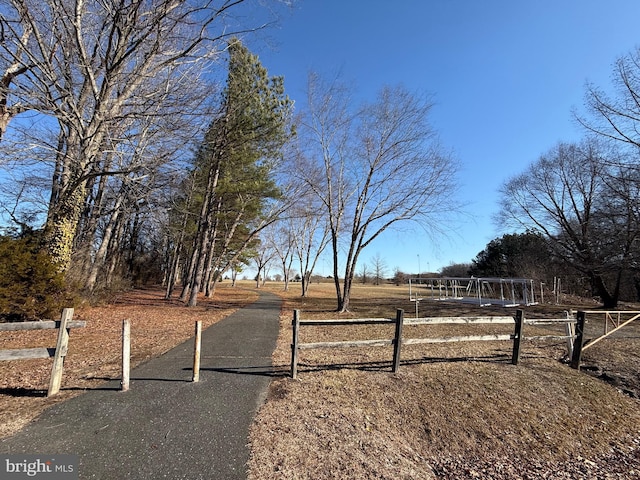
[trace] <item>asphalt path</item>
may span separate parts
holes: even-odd
[[[35,421],[13,436],[0,441],[0,451],[5,454],[78,454],[80,479],[122,479],[216,479],[229,480],[246,478],[246,463],[249,457],[248,432],[256,412],[264,399],[270,378],[274,375],[271,360],[278,332],[281,300],[273,294],[262,292],[258,300],[205,330],[202,335],[200,382],[192,383],[193,339],[132,370],[130,391],[119,392],[119,383],[112,382],[50,408]]]

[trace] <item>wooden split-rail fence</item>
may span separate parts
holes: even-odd
[[[455,342],[500,341],[513,341],[512,356],[512,364],[517,365],[519,361],[522,342],[525,338],[523,325],[565,325],[565,335],[527,336],[526,340],[566,340],[570,356],[575,358],[575,351],[580,352],[582,348],[575,348],[575,344],[579,341],[582,346],[582,336],[578,339],[574,332],[576,321],[568,316],[563,319],[525,319],[523,310],[517,310],[515,316],[451,317],[439,317],[404,319],[404,311],[398,308],[395,319],[385,318],[351,319],[311,320],[301,320],[299,310],[295,310],[292,323],[291,366],[291,378],[297,378],[299,350],[329,348],[370,347],[393,346],[392,371],[397,372],[400,366],[401,348],[404,345],[429,344]],[[393,339],[380,339],[303,343],[299,343],[299,331],[302,326],[335,326],[380,325],[383,324],[395,324],[395,333]],[[455,324],[477,325],[490,324],[514,324],[514,331],[510,334],[499,334],[456,336],[435,338],[431,337],[423,338],[404,338],[403,333],[403,325],[452,325]]]
[[[6,349],[0,350],[0,361],[20,360],[31,359],[49,358],[54,357],[47,397],[57,394],[60,390],[62,378],[64,360],[68,352],[69,336],[71,328],[78,328],[87,326],[84,321],[72,321],[74,310],[73,308],[65,308],[62,312],[60,321],[38,321],[22,322],[0,323],[0,332],[7,331],[21,331],[55,329],[59,330],[55,348],[45,348]]]

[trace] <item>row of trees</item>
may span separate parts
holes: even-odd
[[[155,277],[161,270],[159,247],[165,241],[162,226],[166,218],[166,197],[184,171],[192,137],[199,135],[213,111],[212,94],[217,88],[211,77],[233,33],[252,29],[246,25],[234,24],[232,13],[243,7],[243,0],[208,2],[165,0],[109,0],[102,2],[79,0],[10,0],[0,5],[0,63],[3,73],[0,82],[0,109],[3,156],[2,213],[25,231],[39,230],[41,245],[61,272],[78,287],[92,292],[97,284],[112,285],[124,277]]]
[[[466,269],[469,275],[487,276],[530,277],[551,284],[554,276],[563,276],[566,286],[580,294],[599,297],[605,308],[615,308],[621,299],[640,300],[640,128],[640,48],[616,61],[614,72],[614,92],[609,96],[593,85],[587,85],[585,114],[574,113],[576,119],[586,130],[585,139],[576,143],[560,143],[542,155],[520,174],[506,181],[500,190],[502,202],[496,219],[503,228],[525,232],[508,234],[490,243]],[[325,126],[348,125],[347,116],[335,116],[339,109],[322,110],[326,103],[317,102],[317,95],[309,103],[312,107],[304,125],[310,127],[324,160],[317,173],[318,182],[306,182],[319,197],[328,214],[332,243],[336,238],[334,226],[340,224],[342,184],[331,182],[354,170],[361,179],[368,179],[367,163],[350,163],[361,157],[349,155],[349,164],[340,162],[343,137]],[[418,183],[385,181],[384,185],[412,195],[404,196],[392,211],[398,215],[398,205],[412,205],[412,199],[421,204],[421,208],[413,208],[408,216],[434,228],[429,217],[423,217],[425,205],[433,207],[454,190],[452,182],[455,165],[438,150],[420,161],[430,172],[418,170]],[[337,249],[334,243],[334,274],[339,308],[346,308],[341,296],[339,277],[345,278],[342,293],[346,292],[360,252],[357,247],[368,244],[379,232],[359,237],[360,201],[354,201],[349,208],[345,225],[350,232],[344,273],[338,271]],[[360,141],[358,153],[375,151],[375,139],[350,134]],[[329,97],[348,105],[339,89],[325,87],[322,91],[332,93]],[[404,175],[409,178],[415,165],[407,161]],[[377,124],[389,130],[388,118],[394,115],[386,112],[387,120]],[[384,163],[375,165],[375,172],[384,175]],[[378,132],[364,121],[364,132]],[[323,191],[317,188],[323,180],[327,186]],[[412,130],[405,125],[400,130],[404,133]],[[360,184],[366,193],[366,180]],[[358,110],[358,118],[367,113]],[[384,105],[382,98],[376,107]],[[341,127],[338,132],[349,131]]]
[[[330,256],[338,311],[348,310],[351,290],[364,251],[386,230],[411,223],[431,233],[455,210],[457,164],[440,144],[428,120],[432,105],[429,97],[398,87],[383,87],[375,99],[361,99],[342,82],[310,74],[306,98],[294,110],[281,77],[272,77],[239,38],[255,28],[234,22],[245,7],[242,0],[207,2],[175,0],[10,0],[0,5],[0,144],[3,154],[2,213],[25,233],[37,239],[59,272],[84,291],[117,285],[119,281],[163,281],[169,297],[179,285],[181,299],[194,306],[200,293],[211,295],[223,271],[238,272],[254,261],[259,278],[270,261],[277,259],[286,282],[294,264],[301,274],[303,296],[322,252]],[[503,186],[501,216],[507,226],[527,229],[541,239],[554,261],[584,277],[607,306],[614,306],[631,281],[640,292],[638,224],[640,218],[638,161],[640,106],[640,50],[616,62],[616,93],[610,97],[594,86],[587,87],[588,114],[577,117],[591,135],[579,144],[559,144]],[[220,59],[226,59],[226,80],[222,88],[211,79],[220,71]]]
[[[271,76],[238,37],[254,30],[250,25],[233,23],[248,11],[242,0],[200,1],[166,0],[10,0],[0,5],[0,145],[3,152],[2,215],[20,229],[18,236],[30,232],[65,279],[87,292],[129,281],[163,281],[169,297],[179,285],[181,299],[194,306],[200,293],[211,295],[223,271],[236,273],[255,260],[259,277],[270,256],[278,259],[287,273],[295,261],[302,277],[304,295],[321,253],[330,248],[338,310],[348,310],[351,287],[362,252],[384,231],[404,222],[416,222],[424,228],[437,224],[455,188],[456,165],[438,143],[429,122],[430,98],[399,87],[385,87],[374,101],[356,100],[353,92],[338,80],[327,82],[314,73],[309,76],[308,96],[294,114],[293,103],[285,94],[283,78]],[[214,82],[222,58],[227,58],[225,85],[220,87]]]

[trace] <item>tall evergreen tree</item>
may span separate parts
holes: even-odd
[[[207,272],[219,271],[225,267],[217,260],[224,258],[231,261],[225,251],[232,243],[236,248],[234,253],[236,257],[250,244],[262,225],[262,216],[268,201],[279,197],[279,190],[273,176],[284,144],[292,133],[289,121],[292,103],[284,93],[283,77],[270,77],[256,55],[252,54],[239,40],[234,38],[229,43],[229,69],[226,87],[223,92],[218,116],[214,118],[194,159],[194,167],[200,190],[192,207],[199,211],[197,231],[193,239],[187,275],[181,297],[193,307],[197,302],[197,295],[211,279],[207,278]],[[238,235],[245,236],[238,246],[237,239]]]

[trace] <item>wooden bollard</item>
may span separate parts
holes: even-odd
[[[193,371],[192,382],[198,382],[199,380],[200,365],[201,347],[202,321],[196,321],[195,326],[194,354]]]
[[[122,370],[121,391],[125,392],[129,390],[130,378],[130,345],[131,341],[130,324],[130,320],[126,319],[123,320],[122,339]]]

